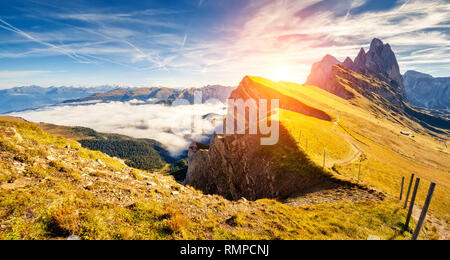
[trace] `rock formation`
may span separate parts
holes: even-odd
[[[380,39],[374,39],[371,44],[368,53],[362,48],[353,62],[349,57],[342,63],[333,57],[328,55],[320,62],[316,63],[312,67],[311,73],[307,80],[306,84],[311,85],[315,85],[332,93],[347,99],[352,97],[343,89],[342,84],[337,84],[339,69],[332,69],[337,66],[341,66],[346,69],[384,82],[388,89],[375,89],[368,87],[367,89],[361,88],[357,91],[366,96],[368,91],[375,91],[390,101],[398,105],[401,105],[399,101],[406,100],[405,95],[405,90],[403,84],[403,80],[396,57],[389,44],[384,44]],[[364,84],[368,86],[372,84]]]
[[[371,44],[369,50],[366,54],[363,48],[356,58],[354,63],[352,67],[352,70],[365,75],[369,74],[390,80],[390,84],[395,88],[395,90],[400,96],[405,97],[405,92],[403,84],[403,80],[396,57],[389,44],[384,44],[381,40],[374,38]]]
[[[348,58],[342,63],[328,55],[320,62],[313,65],[310,75],[306,84],[317,86],[344,99],[352,99],[355,93],[358,93],[384,108],[397,114],[401,114],[415,121],[433,131],[441,132],[435,128],[445,129],[449,129],[450,125],[449,121],[436,111],[420,111],[420,109],[412,108],[408,103],[408,98],[413,105],[424,106],[431,106],[432,103],[440,108],[446,108],[449,100],[448,79],[443,78],[434,80],[431,76],[424,74],[410,72],[405,75],[406,79],[403,80],[396,57],[389,44],[384,44],[380,39],[374,39],[371,44],[368,53],[362,48],[354,61]],[[428,101],[425,99],[436,99],[438,95],[442,98],[437,101]],[[408,85],[408,89],[406,92],[404,84]],[[433,87],[429,85],[434,83]]]

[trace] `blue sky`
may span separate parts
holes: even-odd
[[[28,85],[55,86],[68,85],[80,86],[113,85],[140,86],[196,87],[211,84],[236,85],[247,74],[267,77],[276,80],[304,81],[309,72],[310,65],[328,53],[342,60],[347,56],[355,57],[360,47],[367,48],[372,38],[376,37],[391,44],[398,57],[402,71],[413,69],[439,76],[450,76],[450,5],[447,0],[425,1],[402,0],[396,1],[352,0],[227,0],[97,1],[78,0],[68,1],[44,0],[25,0],[21,1],[1,0],[0,8],[0,88]]]

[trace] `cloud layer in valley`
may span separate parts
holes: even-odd
[[[42,109],[17,113],[12,115],[22,117],[30,121],[51,123],[59,125],[88,127],[100,132],[121,134],[137,138],[147,138],[156,140],[163,144],[169,151],[172,155],[176,156],[185,151],[192,141],[207,141],[208,135],[214,132],[215,127],[220,127],[219,119],[217,122],[202,118],[204,115],[213,114],[225,115],[226,111],[223,104],[208,104],[177,106],[151,105],[143,105],[130,102],[112,102],[108,103],[103,103],[74,106],[53,106]],[[192,126],[195,120],[195,127]]]

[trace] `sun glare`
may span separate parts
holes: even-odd
[[[270,72],[269,79],[270,79],[277,82],[280,81],[289,81],[293,76],[291,73],[289,68],[285,67],[277,67],[271,74]]]

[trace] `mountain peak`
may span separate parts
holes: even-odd
[[[392,92],[396,93],[399,100],[405,100],[406,96],[403,81],[403,76],[401,75],[399,66],[395,55],[389,44],[385,44],[379,39],[376,38],[372,40],[368,53],[364,48],[360,49],[358,54],[353,62],[351,58],[347,57],[343,63],[339,62],[337,59],[330,55],[326,55],[320,62],[313,64],[311,72],[306,83],[304,84],[314,85],[327,90],[333,93],[337,92],[335,87],[330,87],[326,85],[332,81],[335,76],[332,69],[337,65],[341,65],[347,69],[363,75],[376,77],[387,83],[386,86],[390,86]]]
[[[365,53],[364,49],[361,49],[356,59],[352,70],[365,74],[366,73],[372,74],[376,76],[382,75],[386,78],[390,80],[391,85],[393,86],[397,93],[404,97],[405,97],[405,92],[403,84],[403,78],[400,72],[400,69],[396,57],[389,44],[385,44],[379,39],[376,38],[372,40],[369,51]]]
[[[339,63],[339,61],[333,56],[329,54],[328,54],[326,55],[325,55],[321,61],[321,62],[334,63]]]
[[[362,55],[366,55],[366,53],[364,49],[365,48],[361,48],[357,57]]]
[[[408,70],[404,75],[404,77],[411,76],[415,77],[428,78],[432,78],[434,77],[430,75],[425,73],[419,72],[412,70]]]
[[[352,68],[353,64],[353,60],[349,57],[348,56],[342,64],[344,67],[348,68]]]
[[[328,55],[324,56],[322,60],[313,64],[311,73],[308,78],[306,84],[311,85],[313,85],[321,87],[325,86],[325,85],[328,80],[330,75],[331,75],[331,71],[334,66],[342,63],[333,56],[328,54]]]
[[[366,62],[366,53],[364,49],[365,48],[361,48],[357,56],[354,61],[354,63],[352,67],[352,69],[359,68],[363,67]]]
[[[370,48],[370,50],[373,50],[381,47],[385,45],[384,44],[380,39],[376,38],[374,38],[371,43]]]

